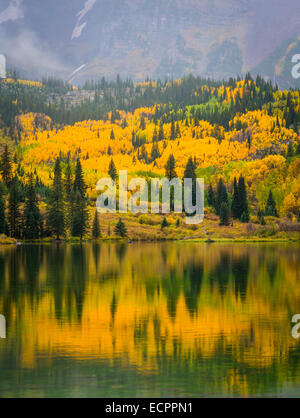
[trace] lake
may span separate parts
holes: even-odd
[[[300,246],[296,244],[245,244],[233,243],[217,244],[170,242],[166,243],[124,243],[24,245],[16,247],[0,247],[0,313],[6,318],[6,339],[0,339],[0,397],[143,397],[300,396],[300,340],[292,337],[292,316],[300,313]]]

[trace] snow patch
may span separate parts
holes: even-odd
[[[81,36],[82,32],[85,27],[87,23],[85,22],[84,21],[81,25],[80,23],[81,21],[88,12],[91,11],[95,4],[97,0],[87,0],[84,5],[83,9],[76,14],[78,15],[76,15],[78,19],[72,34],[72,40]]]
[[[16,20],[24,18],[24,16],[23,12],[20,7],[23,1],[24,0],[11,0],[9,5],[5,10],[0,13],[0,24],[11,20]]]

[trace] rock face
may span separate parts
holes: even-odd
[[[113,0],[0,0],[0,53],[6,54],[10,66],[22,69],[25,73],[38,75],[44,73],[54,74],[66,77],[75,82],[80,82],[88,78],[97,78],[101,76],[114,77],[118,74],[140,80],[148,76],[152,78],[179,77],[188,73],[200,74],[217,78],[224,78],[248,71],[259,71],[265,76],[273,78],[283,84],[294,85],[296,81],[291,76],[291,56],[300,52],[300,43],[298,37],[300,33],[300,0]]]

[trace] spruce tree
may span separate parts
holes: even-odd
[[[221,204],[220,211],[220,225],[223,226],[228,226],[230,223],[230,215],[229,211],[228,204],[223,201]]]
[[[236,178],[234,178],[234,186],[233,195],[232,204],[231,208],[233,216],[236,219],[238,219],[240,215],[240,201],[239,197],[238,186]]]
[[[172,179],[177,177],[177,175],[175,169],[175,159],[173,155],[171,154],[165,166],[165,174],[167,178],[171,181]]]
[[[142,116],[141,119],[140,124],[140,128],[141,130],[145,130],[146,128],[146,124],[144,116]]]
[[[59,240],[61,235],[63,235],[65,231],[64,210],[63,188],[62,179],[60,160],[58,158],[55,163],[54,172],[54,178],[52,187],[50,191],[50,196],[47,209],[47,221],[48,227],[51,233],[55,235],[57,240]]]
[[[300,155],[300,142],[299,142],[296,149],[296,155]]]
[[[111,130],[110,139],[113,140],[115,139],[115,135],[113,129]]]
[[[65,190],[66,198],[68,200],[70,199],[73,186],[72,187],[73,182],[71,166],[69,162],[68,163],[65,172],[64,182],[64,186]]]
[[[93,222],[92,233],[92,237],[96,239],[100,237],[101,236],[101,232],[100,227],[98,214],[97,210],[96,210]]]
[[[4,234],[7,235],[8,233],[8,227],[6,219],[5,208],[4,191],[4,187],[1,183],[0,186],[0,234]]]
[[[238,186],[238,199],[239,205],[238,214],[238,218],[241,219],[242,215],[245,214],[243,219],[248,219],[249,221],[249,210],[247,196],[246,186],[244,177],[241,176],[239,179]]]
[[[175,140],[176,138],[176,134],[174,121],[172,121],[171,126],[170,140]]]
[[[269,216],[278,217],[278,214],[275,201],[273,197],[272,191],[270,190],[266,206],[266,211],[265,209],[266,216]]]
[[[8,212],[8,216],[9,232],[10,236],[16,238],[21,238],[21,224],[20,201],[20,194],[18,182],[16,176],[11,182],[9,190]]]
[[[35,186],[32,175],[31,174],[29,181],[27,189],[25,205],[24,210],[24,237],[27,239],[35,239],[39,238],[40,234],[40,226],[41,218]]]
[[[169,224],[165,216],[164,218],[161,225],[161,229],[163,229],[169,226]]]
[[[86,200],[84,196],[83,197],[78,189],[75,193],[74,200],[73,214],[72,223],[72,228],[71,233],[73,237],[78,237],[82,238],[86,232],[88,225],[88,213]]]
[[[114,229],[114,231],[116,235],[121,237],[124,238],[127,236],[127,229],[125,224],[122,220],[121,218],[120,218]]]
[[[4,148],[4,150],[0,160],[0,171],[2,176],[3,182],[7,185],[5,186],[9,186],[12,179],[12,167],[10,155],[9,153],[7,143]]]
[[[164,130],[163,125],[164,124],[160,123],[158,137],[158,141],[160,141],[164,140]]]
[[[73,186],[73,190],[75,194],[78,192],[79,192],[81,196],[84,196],[86,191],[86,185],[83,177],[83,173],[81,164],[79,159],[78,157],[77,162],[75,174],[75,177]]]
[[[192,157],[190,157],[185,168],[184,175],[184,179],[191,179],[192,181],[192,204],[195,205],[196,203],[196,197],[197,177],[195,171],[195,166]]]
[[[214,207],[216,206],[216,202],[215,195],[212,185],[210,184],[208,188],[207,198],[207,202],[209,206]]]
[[[109,175],[112,179],[114,182],[117,178],[117,172],[116,167],[114,163],[113,159],[111,159],[108,172]]]
[[[219,216],[220,214],[220,212],[222,203],[225,203],[227,206],[228,208],[228,196],[227,191],[222,179],[220,179],[218,183],[217,191],[216,204],[216,211]]]

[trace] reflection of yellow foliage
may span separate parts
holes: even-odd
[[[182,360],[190,359],[191,365],[200,356],[207,359],[224,354],[230,346],[234,360],[249,367],[267,369],[276,363],[282,365],[297,342],[290,337],[290,312],[296,312],[300,302],[299,275],[299,262],[297,258],[297,248],[287,247],[224,246],[187,245],[169,244],[164,255],[161,246],[137,245],[122,248],[106,244],[99,247],[88,246],[83,250],[85,270],[78,272],[74,264],[77,254],[72,247],[65,248],[63,269],[60,274],[60,295],[62,302],[62,319],[56,319],[56,301],[52,291],[43,292],[34,302],[25,294],[19,302],[23,305],[22,317],[14,310],[11,328],[17,328],[22,340],[22,367],[34,367],[37,357],[65,356],[80,360],[101,358],[113,362],[117,357],[125,366],[129,364],[137,368],[140,373],[158,373],[160,369],[159,357],[165,355],[172,358],[177,354]],[[216,282],[212,286],[209,278],[224,256],[229,264],[247,259],[250,263],[246,294],[243,298],[236,291],[233,273],[229,273],[227,287],[223,296]],[[192,312],[184,291],[188,278],[184,272],[194,264],[203,266],[203,277],[197,277],[201,282],[201,289],[196,300],[195,310]],[[249,392],[244,377],[231,370],[224,382],[225,389],[245,395]],[[78,315],[74,289],[79,283],[83,284],[84,298],[80,319]],[[44,290],[46,276],[48,281],[47,256],[39,267],[39,287]],[[178,291],[174,313],[169,310],[170,297]],[[275,276],[270,279],[266,265],[276,262]],[[5,290],[0,297],[0,309],[4,302]],[[170,283],[170,271],[177,272]],[[126,256],[120,259],[120,251],[126,251]],[[261,263],[261,250],[265,261]],[[172,291],[168,293],[169,284]]]

